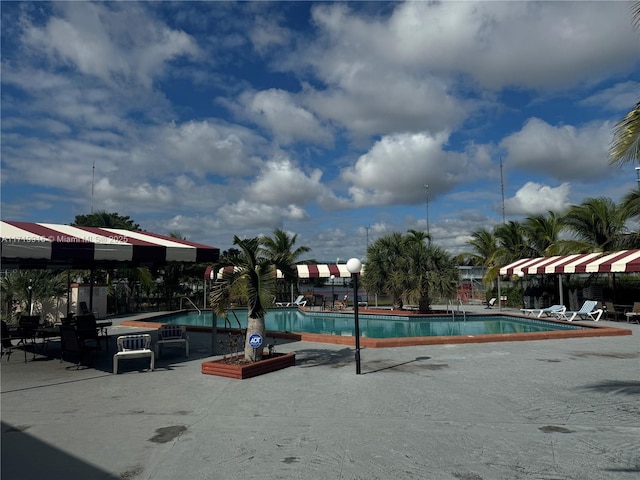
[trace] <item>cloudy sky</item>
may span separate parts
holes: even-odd
[[[398,3],[224,2],[86,3],[2,2],[1,102],[2,220],[71,223],[77,215],[102,210],[130,216],[146,230],[166,234],[175,230],[190,239],[228,250],[235,236],[270,235],[276,227],[298,235],[298,244],[312,247],[311,256],[323,262],[364,256],[367,243],[392,231],[430,230],[434,243],[459,254],[472,231],[508,220],[564,208],[594,195],[616,200],[637,185],[634,166],[609,166],[607,156],[612,128],[640,97],[640,33],[632,28],[629,2],[449,2]]]

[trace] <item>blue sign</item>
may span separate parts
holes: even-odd
[[[259,348],[262,344],[263,340],[261,335],[257,334],[252,334],[249,338],[249,345],[253,348]]]

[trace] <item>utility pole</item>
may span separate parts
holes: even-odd
[[[500,157],[500,168],[501,184],[502,204],[502,212],[503,224],[507,223],[506,222],[505,217],[505,208],[504,189],[503,168],[502,157]]]
[[[426,214],[427,230],[428,240],[429,244],[431,242],[430,233],[429,211],[429,185],[425,183],[426,203]]]

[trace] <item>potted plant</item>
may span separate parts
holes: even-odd
[[[266,330],[264,318],[269,305],[273,302],[276,278],[276,267],[272,259],[267,256],[261,248],[261,238],[241,239],[234,235],[234,244],[241,249],[240,255],[231,258],[217,267],[234,267],[224,270],[223,276],[213,284],[210,295],[210,304],[214,314],[226,318],[228,308],[231,302],[231,292],[239,287],[245,291],[248,313],[248,321],[245,334],[244,353],[202,363],[202,373],[237,378],[247,378],[290,366],[295,364],[295,354],[264,354],[264,339],[266,335]]]

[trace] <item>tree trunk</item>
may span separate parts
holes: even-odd
[[[250,361],[257,361],[262,359],[262,355],[266,333],[264,317],[249,317],[246,334],[244,353],[245,353],[245,360]],[[254,348],[248,343],[252,334],[259,334],[263,340],[263,344],[258,348]]]

